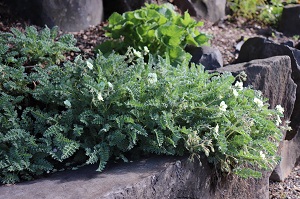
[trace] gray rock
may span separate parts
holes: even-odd
[[[295,137],[291,140],[283,140],[280,145],[279,149],[281,157],[281,160],[274,170],[270,178],[273,181],[284,181],[289,175],[297,164],[297,160],[299,159],[300,149],[300,135],[299,130]]]
[[[284,7],[279,25],[279,30],[283,32],[284,34],[289,35],[300,35],[300,28],[299,30],[300,24],[300,17],[299,19],[300,11],[300,5],[288,5]]]
[[[221,52],[217,49],[212,47],[206,46],[198,47],[190,46],[186,48],[186,51],[190,53],[192,56],[191,62],[198,64],[202,64],[205,68],[207,70],[213,70],[218,68],[223,67],[223,60]]]
[[[36,181],[22,183],[11,186],[4,186],[0,187],[0,198],[19,199],[19,198],[26,199],[38,198],[49,199],[114,199],[118,198],[135,199],[139,198],[150,199],[183,198],[208,199],[222,199],[226,198],[239,199],[241,198],[246,199],[268,199],[268,177],[264,176],[261,180],[250,179],[246,180],[239,179],[232,177],[228,177],[221,182],[216,186],[217,181],[216,174],[206,160],[201,160],[202,167],[196,159],[193,163],[186,158],[159,156],[161,157],[154,157],[131,163],[125,163],[112,166],[108,168],[102,173],[97,173],[95,170],[98,166],[87,166],[74,171],[66,171],[57,173],[48,178],[36,180]]]
[[[236,75],[243,71],[247,74],[247,79],[245,83],[244,81],[244,86],[252,85],[254,89],[262,91],[264,96],[269,99],[270,108],[274,108],[280,104],[285,110],[285,121],[290,119],[295,102],[296,98],[296,88],[297,86],[294,82],[291,77],[292,72],[290,58],[287,56],[276,56],[270,58],[253,60],[249,62],[240,63],[227,66],[216,70],[220,72],[229,71]]]
[[[286,112],[287,116],[291,114],[291,123],[292,131],[287,132],[285,139],[290,140],[296,135],[299,129],[300,125],[300,51],[294,48],[284,45],[280,45],[267,40],[263,38],[255,37],[247,40],[242,47],[238,57],[235,63],[247,62],[256,59],[262,59],[275,56],[285,55],[289,56],[291,60],[292,74],[292,79],[297,85],[296,101],[295,102],[294,109],[286,107]]]
[[[249,62],[232,65],[218,69],[219,72],[225,71],[229,71],[233,73],[233,74],[237,74],[244,70],[247,75],[247,80],[244,84],[245,86],[252,85],[254,89],[260,90],[265,97],[269,98],[269,102],[272,109],[279,104],[283,106],[285,110],[285,120],[289,120],[293,109],[296,98],[296,90],[297,86],[294,82],[291,77],[292,70],[291,69],[291,64],[289,56],[277,56],[271,58],[255,60]],[[300,138],[299,133],[291,140],[282,140],[279,147],[278,152],[281,157],[281,161],[276,167],[271,176],[270,179],[274,181],[283,181],[290,173],[294,167],[300,153]]]
[[[12,0],[12,6],[16,5],[15,8],[17,12],[21,12],[24,16],[29,18],[34,24],[42,26],[47,25],[48,27],[59,26],[60,29],[64,31],[79,31],[87,28],[91,25],[96,25],[103,21],[103,5],[102,0],[87,0],[83,1],[63,0]]]
[[[201,19],[206,19],[212,22],[216,22],[226,16],[225,15],[226,0],[174,0],[173,3],[174,4],[183,12],[188,11],[191,15]]]

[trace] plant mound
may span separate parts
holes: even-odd
[[[75,50],[73,37],[68,34],[56,39],[56,30],[46,28],[39,32],[29,26],[24,34],[13,29],[11,33],[0,33],[0,123],[0,179],[2,183],[12,183],[31,178],[44,173],[54,172],[67,166],[75,168],[82,165],[99,163],[98,171],[102,171],[109,160],[114,158],[125,160],[139,154],[156,154],[179,155],[190,154],[194,157],[207,156],[209,161],[218,169],[226,173],[235,173],[243,177],[261,177],[261,169],[271,169],[278,162],[277,147],[282,136],[280,127],[284,109],[278,105],[275,110],[271,110],[259,91],[243,87],[244,74],[234,77],[229,73],[222,74],[205,72],[203,68],[189,63],[190,55],[184,52],[184,59],[173,67],[171,53],[167,51],[161,56],[146,51],[146,57],[138,55],[136,48],[128,48],[125,55],[112,53],[106,56],[99,52],[96,58],[85,60],[79,56],[73,61],[63,61],[61,56],[64,52]]]

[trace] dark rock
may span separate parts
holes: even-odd
[[[281,45],[285,45],[293,48],[294,46],[294,42],[292,41],[287,41],[283,43],[281,43]]]
[[[245,86],[252,85],[254,89],[262,91],[263,95],[269,99],[270,107],[274,109],[276,105],[280,104],[285,110],[285,120],[289,120],[293,109],[296,98],[296,91],[297,86],[294,82],[291,77],[292,72],[290,58],[287,56],[278,56],[265,59],[254,60],[246,63],[241,63],[224,67],[217,70],[221,72],[224,71],[229,71],[233,73],[233,74],[237,74],[244,70],[247,75],[247,80],[244,84]],[[296,162],[299,157],[300,151],[300,138],[299,133],[291,140],[283,140],[280,144],[278,151],[281,158],[280,163],[276,167],[271,176],[271,180],[276,181],[283,181],[291,172],[294,167]]]
[[[296,49],[300,50],[300,42],[298,42],[295,46]]]
[[[202,167],[197,159],[192,163],[188,158],[168,157],[164,157],[160,156],[142,160],[136,162],[120,164],[107,169],[102,173],[95,172],[96,166],[87,166],[74,171],[66,171],[57,173],[46,179],[42,179],[30,182],[21,183],[11,186],[4,186],[0,187],[1,198],[18,199],[20,198],[25,199],[39,198],[50,199],[58,198],[73,199],[114,199],[118,198],[135,199],[139,198],[150,199],[181,198],[214,199],[222,199],[226,198],[239,199],[241,198],[246,199],[268,199],[268,190],[269,184],[266,175],[262,179],[258,180],[251,179],[245,180],[229,177],[225,178],[216,187],[217,179],[216,174],[206,160],[201,160]]]
[[[124,0],[113,0],[115,1],[107,0],[103,0],[104,9],[105,19],[109,18],[110,15],[114,12],[121,14],[125,12],[130,11],[141,8],[144,4],[147,1],[145,0]]]
[[[285,120],[289,120],[291,116],[295,101],[296,97],[296,85],[291,77],[292,70],[291,69],[291,62],[289,56],[278,56],[265,59],[259,59],[237,64],[230,65],[216,70],[220,72],[229,71],[236,75],[243,71],[247,74],[247,79],[245,83],[244,81],[244,86],[252,85],[254,89],[262,91],[264,96],[269,99],[270,108],[274,108],[278,105],[281,105],[285,110],[284,114],[285,116]]]
[[[174,4],[183,12],[188,11],[192,17],[193,16],[194,16],[201,19],[206,19],[212,22],[216,22],[217,21],[226,16],[225,15],[226,0],[208,0],[210,1],[204,0],[174,0],[173,3]]]
[[[284,7],[279,25],[279,30],[283,32],[284,34],[289,35],[300,35],[300,28],[299,30],[300,24],[300,17],[299,19],[300,11],[300,5],[288,5]]]
[[[33,24],[41,26],[47,25],[48,27],[59,26],[60,29],[64,31],[79,31],[87,28],[91,25],[96,25],[102,22],[103,16],[103,7],[102,0],[88,0],[84,1],[62,0],[55,0],[50,1],[46,0],[12,0],[11,5],[15,7],[15,11],[21,13],[25,18],[29,18]]]
[[[300,51],[294,48],[288,46],[276,44],[263,38],[255,37],[256,38],[251,38],[246,41],[242,47],[238,58],[235,63],[247,62],[256,59],[262,59],[270,57],[282,55],[286,55],[290,57],[291,61],[292,73],[292,79],[297,85],[296,101],[295,102],[294,109],[286,107],[286,112],[287,116],[291,114],[291,123],[292,131],[287,132],[285,139],[290,140],[296,135],[300,126]]]
[[[112,0],[103,0],[104,8],[105,8],[104,11],[105,19],[109,18],[110,15],[114,12],[121,14],[128,11],[132,11],[138,9],[139,9],[147,3],[149,4],[154,3],[159,4],[168,3],[168,0]]]
[[[190,53],[192,56],[191,62],[198,64],[202,64],[205,68],[207,70],[213,70],[217,68],[223,67],[223,60],[221,52],[217,49],[212,47],[207,46],[197,47],[190,46],[186,48],[186,51]]]

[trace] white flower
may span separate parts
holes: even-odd
[[[144,55],[148,54],[149,52],[149,50],[147,46],[144,46]]]
[[[224,112],[226,111],[227,107],[228,107],[224,101],[223,100],[220,104],[219,109]]]
[[[238,82],[235,83],[235,87],[239,90],[243,90],[243,82],[236,81]]]
[[[219,131],[219,126],[218,123],[214,129],[215,133],[217,133],[218,135]]]
[[[71,104],[69,100],[65,100],[64,103],[67,107],[71,108]]]
[[[256,103],[259,108],[263,107],[264,103],[263,105],[263,101],[255,97],[253,101]]]
[[[103,97],[102,96],[101,92],[99,92],[97,96],[97,99],[100,101],[104,101]]]
[[[213,129],[213,134],[215,137],[216,139],[219,135],[219,125],[217,124]]]
[[[233,94],[235,97],[239,97],[237,96],[239,95],[236,89],[233,89]]]
[[[265,159],[265,154],[261,151],[260,150],[260,155],[262,159]]]
[[[93,65],[88,61],[86,61],[87,66],[91,71],[93,69]]]
[[[113,90],[113,88],[114,88],[112,83],[108,82],[108,84],[109,90]]]
[[[279,126],[281,126],[279,125],[283,122],[282,121],[279,115],[276,115],[276,125]]]
[[[153,84],[157,82],[157,74],[155,73],[149,73],[148,76],[148,82],[151,84]]]
[[[142,53],[141,52],[134,49],[133,50],[133,54],[137,57],[141,58],[142,57]]]
[[[283,114],[284,113],[284,109],[281,105],[277,105],[275,108],[278,113]]]

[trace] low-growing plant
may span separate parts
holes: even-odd
[[[281,17],[284,5],[298,3],[298,1],[296,0],[272,0],[268,1],[264,0],[229,0],[227,1],[229,5],[229,6],[233,13],[233,16],[237,17],[240,16],[249,19],[257,20],[262,23],[264,24],[271,25],[277,25]]]
[[[108,25],[104,28],[106,31],[106,35],[111,39],[96,47],[97,51],[99,49],[105,54],[114,51],[124,54],[129,46],[134,48],[136,54],[140,56],[144,53],[150,53],[157,56],[158,55],[165,57],[166,52],[170,58],[172,64],[175,65],[182,62],[185,56],[185,48],[187,45],[200,46],[208,44],[209,38],[206,34],[200,32],[198,28],[202,26],[204,22],[198,22],[191,18],[187,11],[183,16],[175,12],[173,6],[170,4],[159,5],[153,4],[146,4],[146,6],[138,10],[127,12],[121,15],[114,12],[108,20]]]
[[[16,28],[12,28],[10,33],[6,32],[0,32],[0,63],[5,64],[16,67],[21,66],[31,66],[39,64],[43,66],[54,64],[58,64],[65,59],[64,53],[72,51],[80,51],[75,45],[76,41],[73,35],[69,34],[65,34],[59,37],[58,36],[58,28],[56,27],[50,29],[47,27],[39,31],[33,26],[27,26],[24,32]]]
[[[148,62],[143,61],[143,57],[135,59],[134,65],[127,62],[130,57],[114,54],[103,56],[100,52],[94,60],[82,60],[79,56],[72,62],[67,62],[62,67],[55,65],[44,67],[35,67],[31,73],[25,73],[24,66],[14,67],[1,63],[0,130],[0,178],[2,183],[13,183],[22,179],[29,179],[33,176],[55,171],[66,165],[75,167],[79,165],[99,163],[98,171],[102,171],[109,159],[120,158],[127,162],[128,153],[138,152],[174,155],[192,154],[199,157],[205,154],[213,165],[224,172],[233,172],[243,177],[261,177],[260,169],[271,169],[277,162],[276,150],[282,135],[279,127],[283,110],[279,105],[276,110],[268,110],[268,105],[259,92],[248,88],[243,88],[240,79],[234,84],[236,80],[231,74],[208,74],[201,66],[189,65],[189,54],[177,68],[172,66],[168,58],[164,59],[159,56],[157,61],[150,53]]]
[[[227,0],[227,2],[229,6],[232,11],[234,16],[239,16],[244,17],[248,19],[253,19],[257,14],[258,7],[266,5],[265,4],[265,0]]]

